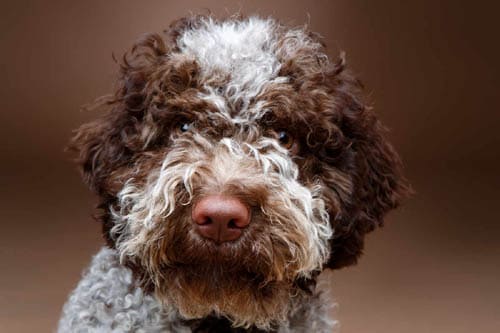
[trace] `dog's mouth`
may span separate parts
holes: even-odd
[[[194,272],[204,269],[208,273],[211,271],[217,271],[217,275],[230,274],[256,275],[269,270],[266,266],[272,264],[260,253],[259,236],[256,226],[250,226],[242,230],[237,230],[238,234],[237,238],[230,241],[224,241],[208,239],[200,235],[195,226],[186,236],[185,240],[180,239],[172,246],[168,248],[170,261],[168,267],[177,267],[184,270],[189,270],[192,268]]]

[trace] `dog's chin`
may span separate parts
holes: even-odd
[[[155,287],[156,296],[167,306],[172,306],[179,311],[180,315],[186,319],[194,319],[203,318],[211,315],[228,317],[234,325],[247,327],[254,325],[260,328],[267,328],[285,321],[294,291],[293,284],[285,281],[268,280],[265,276],[246,267],[242,267],[233,261],[221,258],[217,260],[175,265],[164,270],[161,284]]]

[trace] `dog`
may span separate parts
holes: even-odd
[[[380,226],[386,213],[397,206],[409,190],[398,155],[385,137],[385,129],[363,97],[361,83],[347,70],[343,53],[337,61],[330,61],[320,37],[304,28],[289,28],[273,19],[254,16],[217,19],[211,16],[192,16],[175,21],[163,34],[149,34],[138,40],[120,61],[120,75],[115,93],[97,102],[106,109],[100,118],[79,128],[70,145],[85,181],[100,199],[98,216],[107,245],[98,253],[64,307],[58,332],[331,332],[335,325],[330,312],[333,301],[317,284],[320,273],[355,264],[362,251],[365,234]]]

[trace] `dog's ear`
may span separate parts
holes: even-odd
[[[158,81],[151,78],[161,66],[167,50],[162,38],[156,34],[148,34],[135,43],[131,50],[125,54],[120,62],[120,74],[116,90],[113,95],[101,98],[90,107],[104,109],[104,114],[96,120],[82,126],[77,130],[67,149],[76,154],[76,160],[85,181],[90,188],[102,196],[111,192],[109,180],[112,173],[128,164],[135,153],[143,148],[145,141],[149,140],[153,130],[148,131],[147,126],[151,126],[151,119],[147,119],[148,109],[153,97],[148,85]]]
[[[106,184],[110,173],[120,166],[127,162],[131,153],[120,136],[120,134],[117,130],[120,120],[110,112],[109,114],[97,120],[81,126],[76,132],[67,149],[77,154],[75,160],[86,184],[99,195],[105,195],[108,190]]]
[[[362,252],[365,234],[382,225],[384,216],[388,211],[398,206],[401,200],[412,191],[402,173],[402,165],[399,157],[384,135],[386,131],[371,109],[365,105],[361,98],[361,84],[350,74],[344,70],[344,62],[342,58],[327,75],[330,84],[332,96],[335,102],[331,114],[335,119],[337,129],[341,131],[341,135],[344,141],[342,145],[342,157],[334,159],[333,166],[349,177],[350,189],[350,195],[342,199],[337,212],[332,212],[332,224],[334,228],[334,236],[331,242],[331,255],[326,267],[333,268],[338,268],[354,264]]]

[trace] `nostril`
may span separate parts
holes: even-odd
[[[213,222],[211,218],[210,217],[206,217],[201,221],[200,225],[205,225],[212,224]]]
[[[235,219],[232,219],[228,222],[227,227],[230,228],[238,228],[238,227],[236,223]]]

